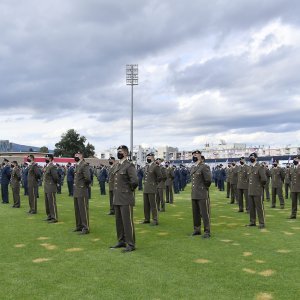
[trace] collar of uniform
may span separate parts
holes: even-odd
[[[124,162],[125,161],[128,159],[126,158],[123,159],[118,162],[122,165]]]

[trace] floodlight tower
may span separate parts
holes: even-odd
[[[131,85],[131,126],[130,145],[130,159],[133,160],[133,89],[134,85],[138,85],[138,64],[130,64],[126,65],[126,85]]]

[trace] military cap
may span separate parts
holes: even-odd
[[[116,149],[119,150],[123,150],[128,152],[128,147],[125,145],[121,145]]]
[[[296,157],[295,155],[293,159],[300,159],[300,155],[296,155]]]
[[[201,154],[201,151],[199,150],[195,150],[192,152],[192,156],[194,154]]]
[[[162,161],[162,159],[160,158],[156,158],[156,161]]]
[[[154,153],[149,153],[145,156],[148,157],[146,156],[150,156],[154,157],[155,156]]]
[[[109,160],[115,160],[115,157],[111,156],[110,155]]]
[[[241,158],[240,156],[240,160],[244,160],[246,158],[242,156]]]
[[[46,153],[45,158],[49,158],[53,159],[54,158],[53,154],[47,154]]]
[[[257,158],[258,157],[256,153],[254,152],[250,154],[249,157],[252,157],[250,156]]]

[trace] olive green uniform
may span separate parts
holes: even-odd
[[[256,213],[257,213],[260,226],[261,225],[265,225],[265,219],[264,208],[262,199],[262,195],[263,187],[266,183],[267,179],[266,177],[265,168],[257,163],[249,167],[248,172],[248,178],[249,182],[248,189],[248,196],[250,215],[250,224],[256,224]]]
[[[150,223],[150,210],[152,213],[152,217],[154,224],[158,224],[158,210],[156,202],[155,197],[157,190],[158,183],[162,180],[162,176],[160,168],[156,163],[152,162],[152,163],[148,165],[147,164],[145,168],[144,179],[144,189],[143,193],[144,209],[144,222],[146,223]]]
[[[231,167],[228,167],[226,170],[226,186],[227,198],[230,198],[231,188],[231,184],[232,172]]]
[[[167,177],[165,185],[166,185],[166,203],[174,204],[172,203],[174,202],[173,195],[173,185],[174,175],[174,171],[172,167],[168,167],[167,169],[166,167],[166,177]]]
[[[238,203],[237,187],[238,179],[238,165],[237,167],[236,165],[231,167],[231,188],[230,186],[231,192],[231,203]]]
[[[238,166],[238,176],[237,191],[238,195],[239,211],[242,212],[244,211],[244,202],[243,198],[245,198],[245,203],[246,211],[249,211],[248,194],[248,172],[249,166],[248,166],[246,164]]]
[[[289,168],[286,168],[285,173],[285,178],[284,182],[285,186],[285,198],[287,199],[289,198],[290,184],[291,182],[290,181]]]
[[[128,246],[135,248],[135,232],[133,218],[133,207],[135,204],[135,200],[134,191],[138,185],[137,173],[134,165],[127,160],[126,160],[121,163],[119,162],[113,170],[114,181],[113,198],[113,204],[115,209],[115,213],[116,225],[117,236],[119,243],[127,243]]]
[[[29,207],[29,212],[35,214],[37,213],[37,201],[38,185],[38,181],[40,178],[40,172],[37,164],[35,163],[33,163],[28,166],[28,175],[27,179],[28,183],[28,187]]]
[[[160,168],[162,176],[162,180],[158,183],[156,197],[157,206],[158,210],[163,211],[165,211],[165,207],[164,192],[166,186],[165,183],[167,178],[166,171],[165,167],[161,166],[160,167]]]
[[[211,186],[212,177],[211,172],[209,166],[203,163],[199,163],[199,164],[192,166],[191,171],[190,170],[192,184],[191,197],[192,201],[193,223],[195,232],[201,232],[201,217],[204,224],[204,232],[210,234],[210,208],[209,189],[210,184]]]
[[[45,208],[48,221],[49,220],[57,221],[58,220],[57,211],[56,198],[57,188],[58,180],[59,182],[57,167],[51,162],[47,164],[47,165],[44,172],[44,182],[45,204]]]
[[[11,176],[11,180],[10,180],[13,196],[13,198],[14,202],[13,207],[18,208],[20,207],[20,188],[21,172],[19,167],[17,166],[15,166],[12,170]]]
[[[282,208],[284,207],[284,200],[282,190],[284,180],[285,176],[284,170],[280,167],[276,166],[278,167],[274,167],[271,169],[271,173],[272,193],[272,206],[270,207],[275,208],[276,206],[276,196],[277,194],[280,202],[281,209]]]
[[[264,197],[266,193],[266,200],[269,201],[270,199],[270,188],[269,190],[270,183],[271,173],[268,167],[265,167],[266,177],[267,177],[267,181],[263,188],[262,198],[264,202],[265,197]]]
[[[290,168],[289,172],[289,176],[291,183],[291,190],[292,208],[291,217],[295,217],[296,219],[297,211],[298,200],[300,197],[300,166],[299,164],[296,166],[294,166]]]
[[[91,182],[91,178],[90,174],[89,165],[82,159],[76,166],[75,170],[74,183],[74,189],[73,193],[74,199],[74,204],[76,224],[76,228],[78,231],[81,230],[84,232],[89,232],[90,229],[89,224],[89,214],[88,191],[88,187]]]
[[[109,168],[108,175],[109,194],[110,206],[110,214],[114,214],[115,212],[113,203],[113,199],[114,181],[114,170],[116,167],[116,163]]]

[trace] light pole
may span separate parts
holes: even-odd
[[[133,87],[134,85],[138,85],[138,65],[136,64],[128,64],[130,65],[126,65],[126,85],[131,85],[131,126],[130,145],[130,159],[133,160]]]

